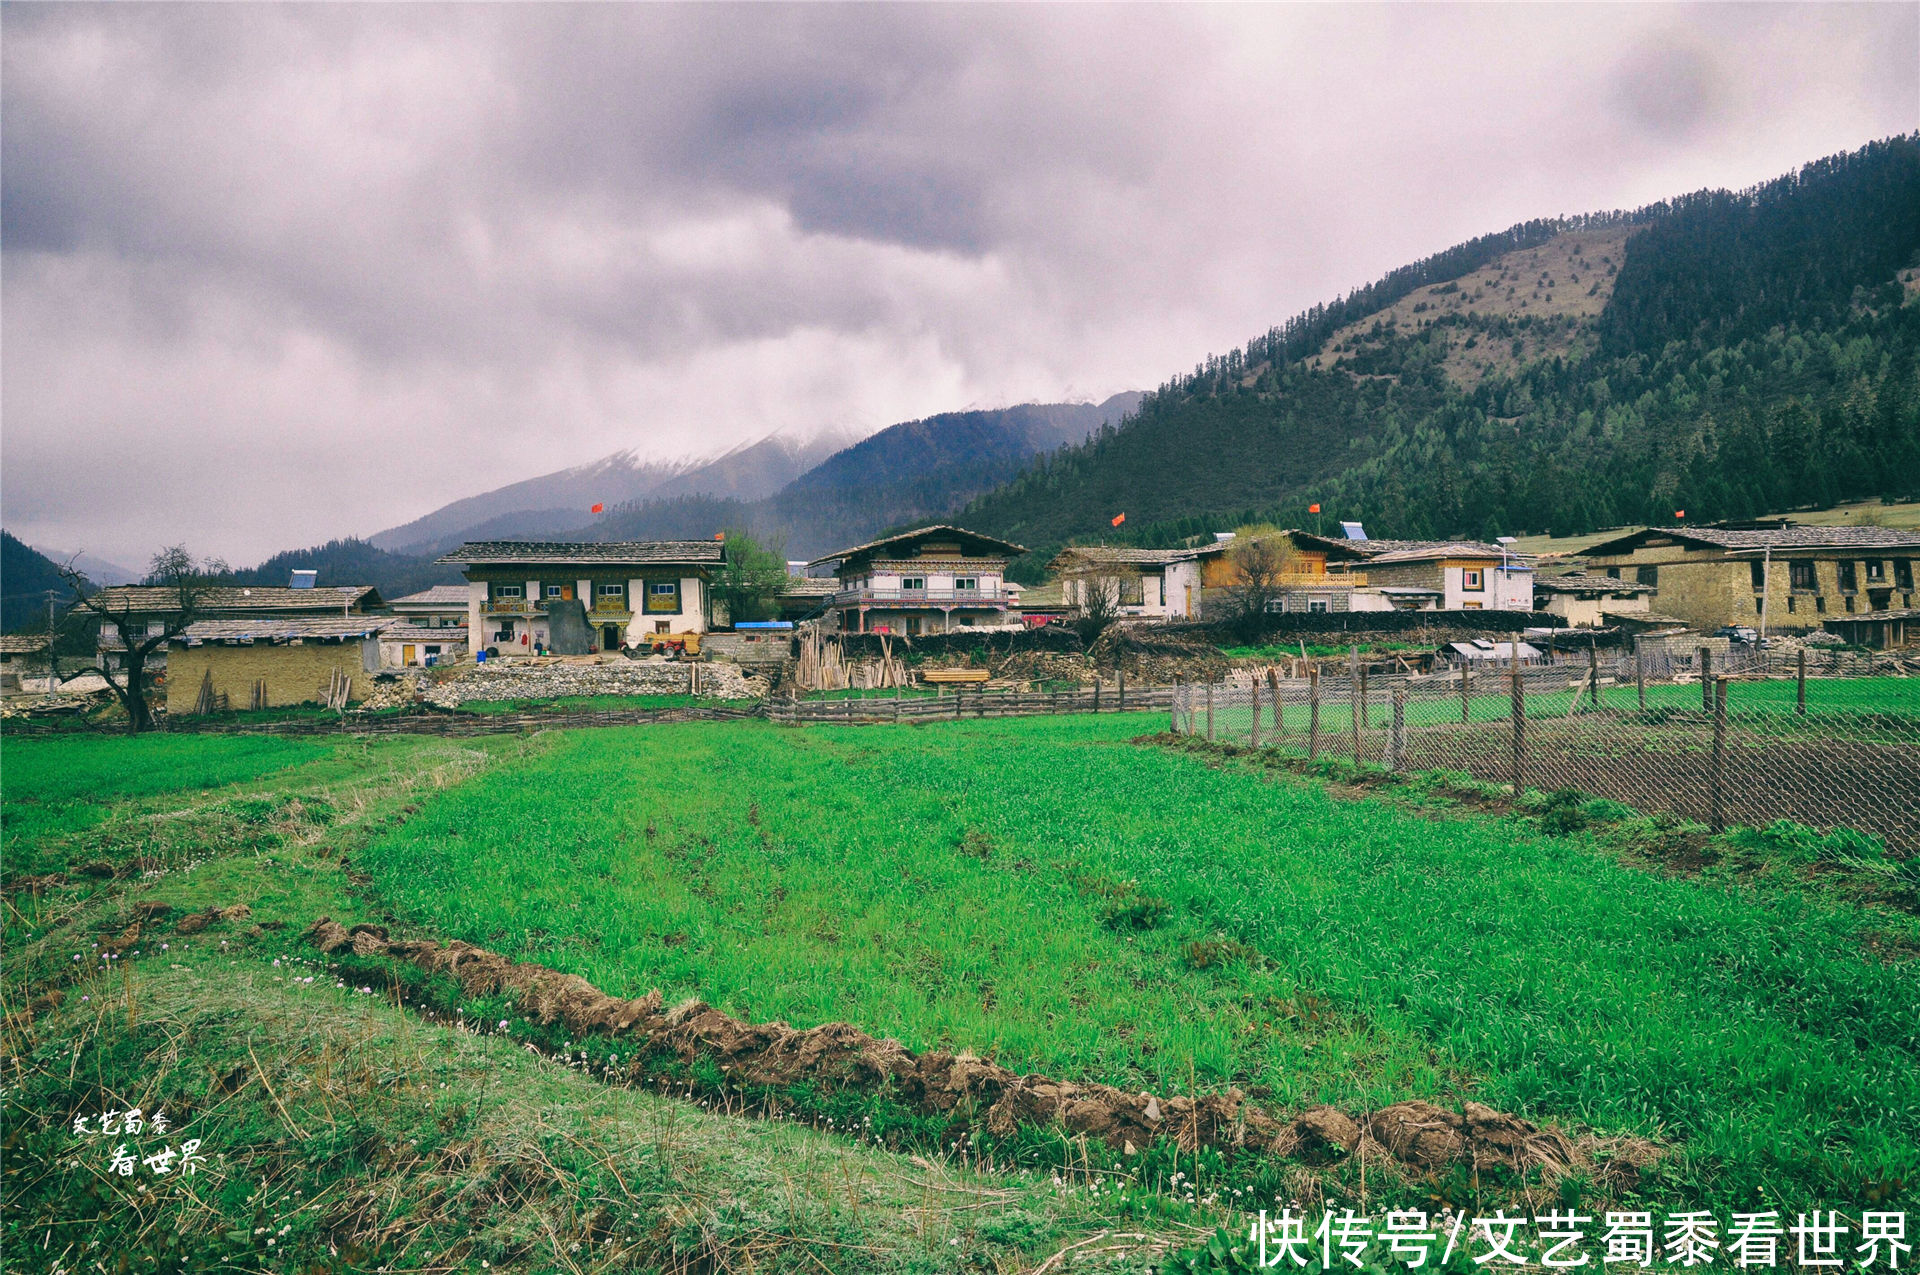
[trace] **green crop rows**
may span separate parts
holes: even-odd
[[[989,1052],[1012,1067],[1167,1092],[1240,1086],[1279,1112],[1322,1100],[1358,1110],[1406,1098],[1473,1099],[1573,1128],[1649,1137],[1675,1148],[1653,1190],[1705,1204],[1854,1199],[1872,1184],[1920,1181],[1920,989],[1911,960],[1884,960],[1883,928],[1909,920],[1791,888],[1671,879],[1624,865],[1585,838],[1540,835],[1519,822],[1426,814],[1127,741],[1165,720],[1140,716],[786,731],[754,722],[579,732],[436,798],[357,860],[396,913],[429,929],[582,974],[614,994],[698,995],[743,1016],[808,1024],[841,1019],[909,1045]]]

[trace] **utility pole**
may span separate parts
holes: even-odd
[[[46,695],[49,699],[53,696],[55,687],[56,667],[54,623],[54,614],[56,591],[50,589],[46,591],[47,615],[46,638],[47,672]]]
[[[1770,535],[1765,543],[1759,612],[1759,646],[1764,649],[1770,615],[1769,597],[1770,593],[1770,570],[1771,550],[1775,537]]]

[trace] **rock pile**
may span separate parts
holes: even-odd
[[[457,665],[430,678],[422,672],[412,684],[416,688],[403,704],[417,699],[446,709],[470,702],[517,700],[544,700],[578,696],[688,694],[693,665],[657,659],[629,660],[621,658],[597,663],[576,663],[557,659]],[[703,662],[698,665],[698,693],[704,697],[732,700],[763,698],[769,689],[766,679],[748,676],[736,665],[723,662]],[[395,682],[382,689],[395,696],[405,694]]]

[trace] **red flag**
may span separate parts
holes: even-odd
[[[604,509],[604,503],[596,503],[591,506],[590,512],[596,514],[602,513]]]
[[[1684,510],[1675,510],[1675,518],[1684,518],[1686,515]]]
[[[1321,512],[1321,504],[1317,503],[1314,503],[1309,506],[1308,512],[1318,514]]]
[[[1126,517],[1124,512],[1111,519],[1111,525],[1117,527],[1125,521]]]
[[[713,538],[717,541],[724,541],[725,537],[725,532],[715,533]]]

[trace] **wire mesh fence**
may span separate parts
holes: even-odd
[[[1454,668],[1428,675],[1369,676],[1358,668],[1292,678],[1244,672],[1224,682],[1176,685],[1169,713],[1173,731],[1315,758],[1344,758],[1400,771],[1446,770],[1521,789],[1570,789],[1696,820],[1719,830],[1731,825],[1763,826],[1781,818],[1824,830],[1843,826],[1869,832],[1897,851],[1920,852],[1920,678],[1874,675],[1874,663],[1860,655],[1694,652],[1690,655],[1590,654],[1584,662],[1525,667]]]

